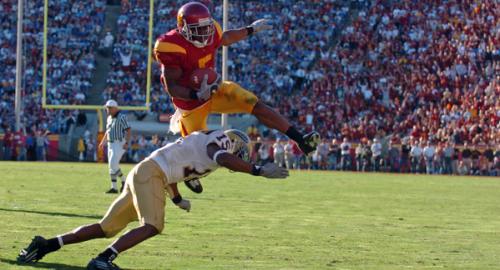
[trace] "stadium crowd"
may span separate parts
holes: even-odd
[[[487,150],[500,146],[500,4],[495,0],[435,1],[354,1],[329,0],[299,1],[280,0],[270,3],[234,0],[230,6],[230,27],[240,27],[260,18],[272,18],[275,30],[238,43],[229,48],[229,78],[248,88],[299,126],[307,130],[317,129],[327,140],[344,140],[361,145],[372,145],[382,141],[389,145],[418,145],[423,150],[428,144],[434,147],[433,159],[446,160],[438,162],[408,158],[409,170],[422,171],[432,167],[431,172],[455,172],[463,160],[467,168],[473,168],[466,155],[462,157],[462,149],[479,150],[491,164],[496,164]],[[116,36],[108,33],[100,44],[96,38],[103,29],[105,0],[95,1],[88,5],[74,0],[66,0],[50,6],[47,104],[82,104],[87,97],[97,50],[109,46],[113,61],[103,99],[115,98],[121,104],[144,105],[145,99],[149,12],[149,1],[122,0]],[[27,3],[24,25],[26,58],[23,100],[24,105],[23,122],[28,133],[44,132],[66,133],[77,117],[78,111],[41,110],[41,84],[43,7],[36,1]],[[0,32],[0,62],[6,67],[0,70],[0,123],[2,127],[13,126],[15,62],[16,4],[3,0],[0,4],[0,22],[4,30]],[[174,27],[177,9],[185,0],[156,2],[153,39]],[[153,63],[151,97],[151,113],[172,113],[174,108],[159,82],[159,66]],[[361,162],[353,147],[349,164],[351,169],[374,168],[388,170],[397,158],[379,157],[385,162]],[[321,166],[303,159],[301,167],[342,168],[347,163]],[[217,21],[221,22],[222,7],[203,0],[208,4]],[[456,157],[456,166],[448,164],[449,148],[453,149],[452,160]],[[399,157],[399,170],[406,170],[407,161]],[[325,160],[317,153],[315,160]],[[390,153],[388,145],[382,154]]]
[[[462,145],[466,142],[473,145],[493,147],[500,144],[500,14],[500,5],[495,1],[400,1],[387,4],[378,0],[370,9],[361,11],[353,24],[344,29],[336,46],[321,52],[321,58],[316,64],[322,72],[322,77],[312,81],[311,87],[302,89],[298,95],[281,99],[274,105],[290,118],[297,119],[301,126],[318,129],[329,138],[348,138],[352,140],[373,139],[379,133],[391,134],[395,141],[409,135],[414,139],[429,141],[433,144],[448,143]]]
[[[500,146],[471,146],[466,143],[462,146],[458,147],[450,143],[440,143],[434,146],[429,141],[405,138],[400,145],[387,137],[376,137],[372,140],[364,139],[356,143],[351,142],[347,137],[341,141],[336,139],[330,140],[324,138],[317,150],[311,155],[305,157],[293,141],[278,139],[274,141],[258,136],[252,146],[251,157],[254,162],[262,165],[268,162],[274,162],[290,169],[358,171],[363,172],[395,172],[423,174],[477,175],[488,176],[500,176]]]
[[[95,64],[95,51],[97,42],[97,35],[101,30],[104,20],[105,1],[98,0],[88,4],[80,1],[72,0],[63,1],[49,1],[47,44],[47,89],[46,98],[47,104],[80,104],[84,103],[91,85],[91,79]],[[24,74],[22,99],[23,109],[21,120],[25,133],[29,133],[33,130],[41,130],[41,132],[62,133],[66,132],[68,119],[77,117],[79,111],[55,110],[45,110],[41,109],[42,99],[43,27],[43,1],[27,1],[24,7],[25,14],[23,24]],[[0,61],[2,65],[0,72],[0,126],[4,129],[14,127],[14,101],[16,61],[16,42],[17,6],[15,1],[0,1],[0,21],[3,29],[0,33]]]

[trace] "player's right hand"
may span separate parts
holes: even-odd
[[[261,31],[266,30],[272,29],[272,25],[270,20],[266,19],[260,19],[255,21],[249,26],[253,28],[254,33],[257,33]]]
[[[191,207],[190,201],[185,199],[183,199],[178,203],[176,204],[178,207],[188,212],[190,211]]]
[[[267,163],[267,164],[261,167],[260,170],[260,175],[267,178],[285,178],[289,176],[289,173],[287,169],[281,167],[274,163]]]
[[[208,100],[211,96],[212,93],[216,91],[219,87],[221,80],[221,79],[220,75],[217,75],[217,78],[213,83],[209,84],[208,81],[208,75],[204,75],[203,79],[201,83],[199,91],[197,93],[198,99],[203,100]]]

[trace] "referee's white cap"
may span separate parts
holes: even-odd
[[[118,103],[114,100],[111,99],[109,100],[105,103],[105,107],[118,107]]]

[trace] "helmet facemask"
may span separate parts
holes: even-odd
[[[198,23],[193,23],[189,24],[183,19],[183,25],[180,31],[183,36],[195,46],[199,48],[203,48],[203,47],[211,45],[213,42],[214,37],[215,29],[213,22],[211,18],[207,18],[203,19],[200,19]]]
[[[238,143],[236,143],[232,148],[232,153],[237,156],[243,160],[247,162],[251,160],[250,159],[248,147],[246,144]]]

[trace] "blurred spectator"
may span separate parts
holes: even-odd
[[[430,141],[427,141],[427,143],[423,150],[423,155],[425,160],[426,172],[428,174],[434,174],[435,172],[434,167],[434,161],[435,149],[433,145],[432,146]]]
[[[460,152],[459,148],[455,145],[455,146],[453,149],[452,163],[451,166],[453,176],[458,174],[458,165],[460,158]]]
[[[465,168],[466,174],[469,174],[471,169],[472,169],[472,152],[469,147],[467,142],[465,142],[461,153],[463,162],[464,163],[463,165]]]
[[[351,168],[352,164],[350,152],[351,150],[351,145],[348,140],[349,139],[345,137],[343,140],[343,141],[340,146],[341,152],[341,169],[344,170],[348,170]]]
[[[260,157],[259,152],[260,148],[262,145],[262,140],[260,136],[259,136],[254,144],[253,143],[251,158],[254,163],[259,163]]]
[[[3,160],[11,160],[12,158],[13,137],[13,134],[10,129],[10,128],[6,127],[5,132],[3,139]]]
[[[457,168],[458,174],[459,175],[468,175],[469,170],[468,169],[463,160],[461,160],[460,162],[459,160],[458,170]]]
[[[422,156],[423,150],[418,141],[416,140],[415,140],[412,145],[410,153],[411,167],[411,172],[414,173],[420,173],[420,164]]]
[[[27,133],[26,140],[26,146],[27,160],[30,161],[35,161],[36,159],[36,148],[35,139],[32,132],[31,131]]]
[[[294,169],[298,170],[302,169],[301,168],[300,164],[303,157],[304,156],[302,152],[298,146],[297,143],[293,142],[293,146],[292,150],[294,159],[293,166]]]
[[[403,172],[410,172],[410,154],[412,147],[408,144],[408,140],[407,139],[403,139],[401,147],[401,153],[399,165],[400,165],[400,171]]]
[[[26,136],[25,136],[23,131],[19,131],[14,133],[13,142],[13,147],[15,159],[18,161],[25,161],[26,159]]]
[[[284,157],[287,169],[293,169],[294,157],[293,148],[294,143],[292,140],[288,140],[288,141],[284,147]]]
[[[391,172],[400,172],[400,157],[401,155],[399,147],[395,144],[394,144],[392,140],[391,140],[389,144],[388,160],[389,166]]]
[[[454,149],[453,148],[449,142],[447,142],[445,143],[445,147],[443,150],[443,174],[452,174],[452,158]]]
[[[380,171],[380,167],[383,160],[382,155],[382,146],[378,138],[374,138],[373,140],[373,144],[371,146],[372,158],[373,166],[373,170],[376,171]]]
[[[39,161],[47,161],[46,155],[48,142],[47,135],[48,135],[48,131],[37,130],[35,138],[36,138],[36,160]]]
[[[274,163],[275,163],[280,166],[283,167],[285,166],[285,149],[283,144],[280,139],[276,139],[275,143],[273,145],[273,151]]]
[[[328,156],[328,157],[329,170],[337,170],[337,165],[341,158],[341,152],[340,148],[336,139],[333,139],[330,145]]]
[[[87,136],[89,137],[85,138],[86,154],[85,154],[87,162],[88,161],[95,161],[97,160],[96,141],[93,136]]]
[[[103,39],[101,40],[99,48],[102,55],[107,56],[111,56],[112,48],[112,46],[114,42],[114,38],[111,32],[109,31],[107,31]]]
[[[271,162],[271,158],[270,154],[271,148],[268,142],[264,140],[260,146],[258,150],[259,160],[259,165],[262,166],[268,163],[269,162]]]
[[[373,154],[371,148],[372,150],[372,144],[371,140],[366,139],[365,142],[366,142],[363,146],[362,166],[361,170],[364,172],[366,172],[372,170],[373,165],[372,161],[373,159],[372,158]]]
[[[329,169],[328,168],[328,161],[329,147],[328,140],[326,139],[322,139],[322,141],[318,146],[316,151],[318,158],[318,169],[325,170]]]
[[[363,168],[364,158],[366,155],[365,150],[366,152],[365,144],[366,140],[362,139],[355,149],[356,168],[356,171],[363,171]]]
[[[479,161],[481,154],[477,147],[473,147],[475,148],[472,148],[471,159],[472,157],[472,168],[470,173],[473,175],[480,175],[480,163]]]

